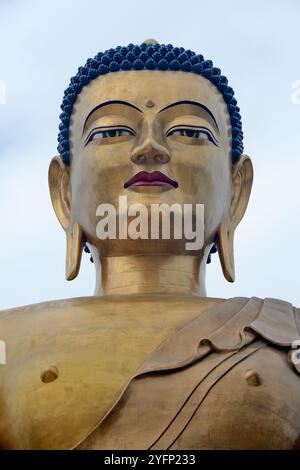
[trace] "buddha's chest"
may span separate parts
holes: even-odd
[[[48,353],[28,356],[2,381],[1,420],[0,430],[1,443],[4,448],[46,449],[53,448],[71,448],[83,440],[82,448],[113,449],[152,448],[157,449],[246,449],[283,449],[296,447],[300,433],[300,376],[288,365],[286,351],[280,351],[267,347],[258,350],[245,348],[244,352],[236,354],[213,354],[186,368],[160,374],[150,373],[132,381],[123,397],[91,437],[87,437],[115,403],[126,383],[130,379],[141,360],[134,352],[118,350],[107,361],[103,350],[87,339],[86,346],[69,347],[55,355],[54,349],[47,347]]]
[[[7,364],[1,368],[0,418],[0,446],[4,448],[23,449],[70,449],[86,435],[110,409],[126,384],[144,358],[155,347],[150,342],[141,344],[136,335],[133,339],[128,331],[115,331],[113,336],[107,331],[96,333],[92,331],[77,339],[69,331],[64,342],[64,335],[60,334],[60,339],[54,339],[50,342],[32,341],[29,346],[24,341],[19,351],[8,342]],[[14,354],[9,354],[13,348]]]
[[[219,449],[290,449],[300,447],[300,376],[288,363],[287,351],[279,351],[270,347],[265,347],[241,359],[225,361],[219,370],[213,371],[199,387],[199,394],[190,410],[189,420],[172,441],[172,449],[182,448]]]
[[[288,364],[286,351],[280,351],[266,347],[255,351],[255,346],[232,356],[212,355],[188,368],[164,374],[149,374],[133,381],[120,403],[96,430],[78,447],[84,449],[169,449],[173,450],[194,449],[290,449],[299,447],[300,425],[300,377]]]
[[[196,299],[187,302],[186,298],[171,300],[168,308],[172,313],[171,321],[165,322],[166,303],[164,299],[116,299],[109,300],[87,299],[57,302],[35,307],[30,306],[22,316],[9,314],[1,324],[1,338],[6,344],[7,364],[0,367],[0,448],[15,449],[68,449],[74,446],[91,431],[112,407],[126,384],[146,357],[160,344],[198,314],[210,304]]]

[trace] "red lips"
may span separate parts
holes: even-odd
[[[171,186],[175,188],[178,188],[178,183],[159,171],[150,172],[142,171],[135,175],[129,180],[124,184],[124,188],[127,188],[131,186]]]

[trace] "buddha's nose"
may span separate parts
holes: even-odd
[[[136,164],[152,164],[150,165],[165,164],[170,161],[170,153],[168,149],[163,145],[158,142],[153,136],[147,136],[143,141],[132,149],[131,156],[131,160]]]

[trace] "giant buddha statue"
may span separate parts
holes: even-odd
[[[251,192],[253,172],[250,158],[243,154],[243,136],[239,107],[227,79],[212,62],[189,50],[149,40],[141,44],[110,49],[87,61],[72,78],[64,96],[60,118],[58,155],[51,160],[49,171],[50,194],[55,213],[66,234],[66,278],[71,281],[78,275],[83,251],[89,252],[96,270],[95,296],[53,301],[2,311],[0,315],[1,340],[6,342],[7,365],[0,367],[0,445],[2,449],[170,449],[300,449],[300,366],[295,345],[299,344],[300,310],[283,300],[237,297],[228,300],[206,297],[205,272],[212,253],[217,251],[225,278],[234,282],[234,233],[245,212]],[[99,204],[116,207],[117,226],[124,214],[118,204],[121,197],[126,197],[128,204],[149,207],[153,204],[180,205],[202,204],[204,208],[203,242],[200,248],[186,249],[187,236],[154,237],[98,236]]]

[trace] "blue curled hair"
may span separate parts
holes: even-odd
[[[234,91],[228,84],[227,78],[221,74],[221,70],[213,66],[213,61],[204,59],[203,55],[199,55],[192,51],[171,45],[142,43],[141,45],[130,44],[125,47],[119,46],[99,53],[93,58],[89,58],[84,66],[79,67],[77,74],[71,78],[69,87],[65,90],[61,109],[57,149],[66,165],[70,163],[69,135],[70,119],[74,103],[84,86],[88,85],[93,79],[111,72],[137,70],[184,71],[198,74],[209,80],[221,93],[226,103],[230,117],[232,130],[232,163],[236,163],[243,152],[243,136],[240,109],[234,96]]]

